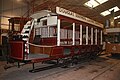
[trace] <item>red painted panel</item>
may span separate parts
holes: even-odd
[[[54,47],[53,49],[52,47],[52,51],[50,55],[51,56],[58,56],[63,55],[63,47]]]
[[[51,37],[47,38],[42,38],[41,43],[43,45],[56,45],[57,43],[57,38],[55,37]]]
[[[24,58],[23,59],[24,55],[23,57],[24,53],[24,42],[22,41],[10,41],[10,45],[11,49],[10,57],[14,58],[15,59],[23,60]]]

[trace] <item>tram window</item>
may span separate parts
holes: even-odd
[[[93,44],[95,44],[95,28],[93,28]]]
[[[40,22],[40,18],[36,20],[38,21],[36,22]]]
[[[108,34],[105,36],[105,40],[106,42],[115,43],[120,43],[120,34]]]
[[[100,44],[100,30],[98,28],[97,33],[97,44]]]
[[[46,25],[47,25],[47,20],[43,20],[43,26]]]
[[[86,44],[86,27],[83,27],[82,31],[83,37],[83,44]]]
[[[91,28],[88,28],[88,44],[91,44]]]

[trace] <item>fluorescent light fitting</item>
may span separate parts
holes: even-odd
[[[95,0],[98,2],[101,4],[102,4],[108,1],[109,0]]]
[[[101,13],[100,14],[104,16],[109,15],[111,13],[108,11],[108,10]]]
[[[114,7],[109,9],[105,11],[100,13],[102,16],[106,16],[110,14],[113,9],[115,13],[116,12],[120,10],[117,6]]]
[[[110,11],[114,10],[114,12],[116,12],[120,10],[117,6],[114,7],[108,10]]]
[[[120,14],[119,16],[114,17],[114,19],[116,19],[120,18]]]
[[[91,0],[87,2],[84,4],[84,5],[90,8],[93,8],[99,5],[100,4],[95,1],[96,0]]]
[[[90,0],[85,3],[83,4],[86,6],[90,8],[94,8],[108,1],[109,0]]]
[[[114,19],[117,19],[117,17],[114,17]]]

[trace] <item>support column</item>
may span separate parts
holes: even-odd
[[[0,18],[0,33],[1,31],[1,21],[2,17],[1,19],[2,13],[2,1],[0,4],[0,15],[1,13]]]
[[[71,45],[75,45],[75,23],[73,23],[73,44]]]
[[[34,9],[35,7],[35,1],[33,0],[31,1],[32,5],[32,13],[36,12],[35,11]]]
[[[60,19],[58,19],[57,26],[57,46],[60,46]]]
[[[0,37],[1,35],[1,16],[0,17]],[[0,13],[1,14],[1,11]]]
[[[103,43],[103,33],[101,29],[101,39],[100,37],[101,41],[101,46]]]
[[[1,28],[2,30],[1,25],[1,19],[2,19],[0,15],[0,44],[2,44],[2,38],[1,34],[2,33],[1,30],[2,32]],[[1,12],[0,11],[0,13],[1,13]]]
[[[50,26],[48,26],[48,38],[50,35]]]
[[[82,25],[80,25],[80,45],[82,45]]]
[[[14,21],[12,21],[12,31],[14,31]]]
[[[86,45],[88,45],[88,26],[86,26]]]
[[[42,37],[42,28],[40,28],[40,34]]]
[[[3,11],[3,0],[1,0],[0,5],[0,15],[1,13],[0,19],[0,44],[2,44],[2,38],[1,33],[2,35],[2,31],[1,28],[2,30],[1,26],[2,22],[1,21],[2,21],[2,17],[1,17],[3,13],[2,9]]]
[[[36,33],[36,29],[34,27],[33,39],[35,37]]]
[[[91,45],[93,45],[93,28],[91,28]]]
[[[97,29],[95,29],[95,45],[97,45]]]

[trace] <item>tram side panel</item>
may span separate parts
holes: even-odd
[[[10,52],[11,51],[9,56],[14,59],[19,60],[24,60],[24,56],[25,52],[24,49],[25,51],[24,42],[25,41],[12,41],[8,42],[10,43],[10,50],[11,48]]]
[[[120,44],[110,43],[106,43],[106,53],[119,54],[120,54]]]

